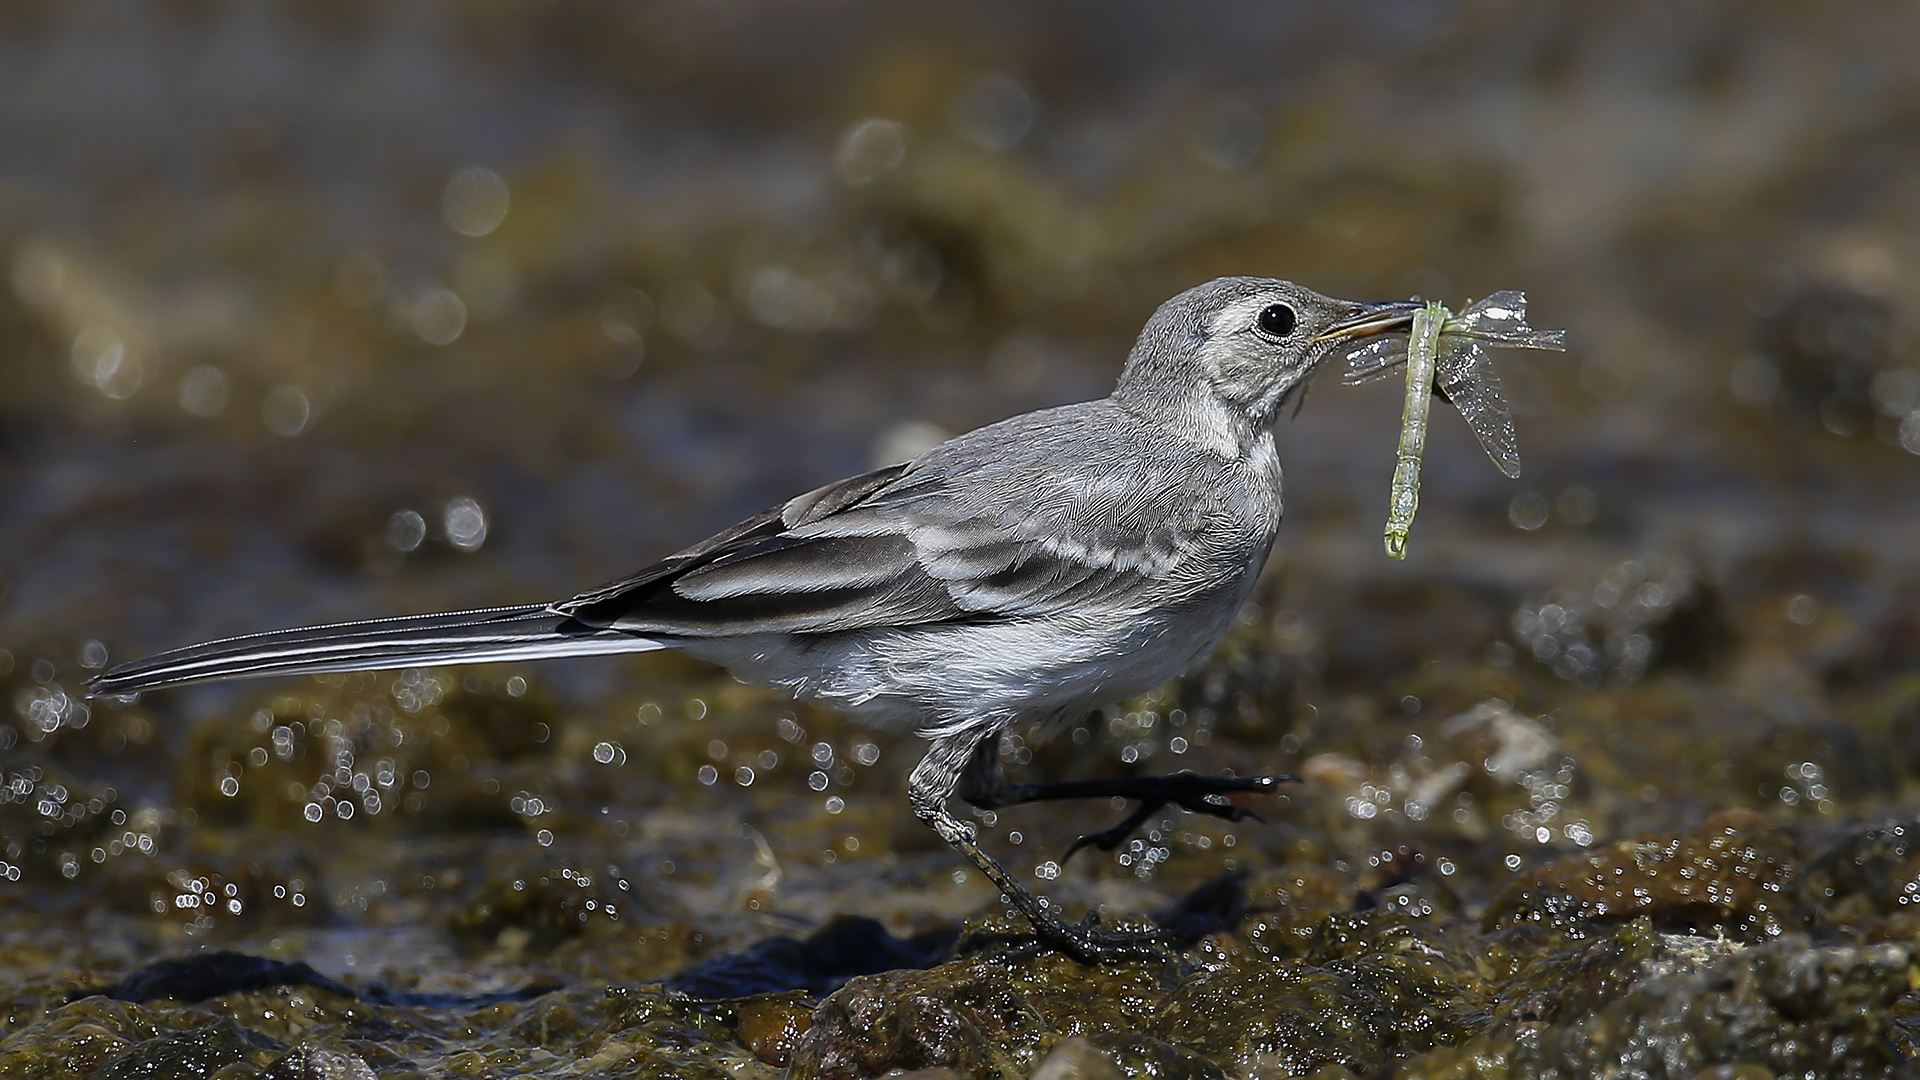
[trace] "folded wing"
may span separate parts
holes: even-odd
[[[1197,541],[1191,506],[1182,503],[1173,462],[1156,471],[1136,460],[1125,470],[1065,459],[1044,428],[1047,414],[1038,414],[1038,431],[1021,431],[1012,451],[1000,441],[991,455],[970,456],[967,436],[913,463],[877,470],[809,493],[624,579],[553,606],[552,610],[587,623],[662,638],[764,633],[831,633],[869,627],[1028,617],[1073,609],[1097,598],[1135,592],[1144,580],[1170,577]],[[1079,425],[1086,417],[1054,418]]]

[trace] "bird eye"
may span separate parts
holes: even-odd
[[[1264,332],[1275,337],[1283,337],[1292,332],[1296,325],[1296,315],[1293,309],[1285,304],[1273,304],[1264,309],[1258,317],[1259,328]]]

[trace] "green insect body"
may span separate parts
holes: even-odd
[[[1373,338],[1350,354],[1345,381],[1352,385],[1386,377],[1402,364],[1406,366],[1406,395],[1390,500],[1390,513],[1384,536],[1388,555],[1405,559],[1411,523],[1418,506],[1420,473],[1432,396],[1438,393],[1458,411],[1498,469],[1511,479],[1520,475],[1520,461],[1512,413],[1485,346],[1564,350],[1564,331],[1531,329],[1526,320],[1526,299],[1522,293],[1509,290],[1495,293],[1455,314],[1439,303],[1396,302],[1411,321],[1406,337],[1393,332]]]
[[[1410,528],[1418,506],[1421,462],[1423,457],[1433,390],[1440,331],[1452,313],[1439,302],[1431,302],[1414,314],[1406,361],[1406,390],[1400,436],[1390,498],[1390,512],[1384,534],[1387,555],[1397,559],[1405,559]]]

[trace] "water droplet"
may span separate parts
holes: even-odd
[[[836,170],[845,182],[855,185],[869,184],[880,177],[896,170],[904,163],[906,155],[905,130],[900,123],[884,119],[868,119],[856,123],[842,136],[835,155]]]
[[[388,544],[398,551],[407,552],[415,551],[424,540],[426,533],[426,524],[423,516],[415,510],[403,509],[394,512],[387,523],[386,536]]]
[[[444,286],[434,286],[421,292],[408,307],[407,320],[417,336],[428,344],[447,345],[457,340],[463,332],[467,321],[467,308],[460,296]]]
[[[969,78],[948,100],[948,120],[962,137],[985,149],[996,151],[1009,150],[1020,142],[1033,127],[1037,111],[1032,94],[1020,81],[1003,72],[984,72]]]
[[[291,438],[300,434],[307,428],[311,418],[311,404],[307,395],[301,388],[291,385],[280,385],[271,389],[262,401],[262,420],[266,427],[276,434]]]
[[[1510,504],[1508,514],[1510,522],[1516,527],[1528,531],[1538,530],[1546,523],[1549,512],[1549,504],[1544,496],[1534,491],[1525,491],[1515,496]]]
[[[1812,624],[1818,616],[1820,605],[1812,596],[1800,594],[1792,597],[1786,605],[1786,612],[1789,620],[1798,625],[1804,626]]]
[[[178,403],[183,412],[200,418],[213,418],[224,412],[230,397],[228,380],[218,367],[203,364],[190,369],[181,379],[178,391]]]
[[[107,397],[122,400],[132,396],[143,380],[144,366],[141,360],[116,334],[104,327],[91,326],[84,329],[75,337],[70,356],[72,373],[79,381],[93,387]]]
[[[442,214],[450,228],[464,235],[475,237],[485,236],[498,228],[508,213],[510,202],[509,186],[499,174],[487,167],[475,165],[459,169],[449,180],[443,193]]]
[[[443,510],[443,526],[448,542],[455,548],[464,552],[478,551],[486,541],[488,530],[487,518],[481,505],[471,497],[461,496],[449,501]]]
[[[1556,509],[1562,519],[1573,525],[1582,526],[1592,523],[1597,514],[1597,497],[1592,490],[1578,485],[1572,485],[1563,490],[1556,501]]]
[[[1900,445],[1908,452],[1920,456],[1920,409],[1908,415],[1901,423],[1898,430]]]

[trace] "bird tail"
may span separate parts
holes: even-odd
[[[668,647],[664,643],[628,632],[592,626],[539,604],[296,628],[225,639],[177,649],[113,667],[87,683],[90,694],[123,694],[188,683],[282,675],[339,672],[647,651]]]

